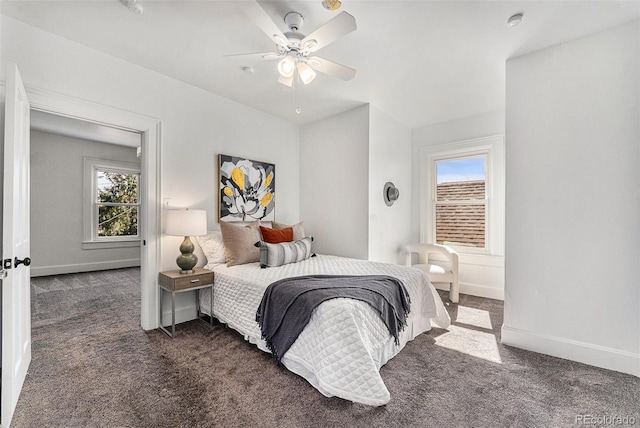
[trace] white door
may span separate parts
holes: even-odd
[[[30,107],[16,64],[7,64],[5,114],[2,230],[2,258],[3,262],[2,297],[2,348],[1,421],[2,427],[9,427],[31,359],[30,271],[30,213],[29,174],[30,122]]]

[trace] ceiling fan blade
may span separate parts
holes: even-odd
[[[318,57],[314,56],[308,58],[307,63],[315,70],[341,79],[347,81],[353,78],[356,74],[356,70],[352,68]]]
[[[275,60],[281,58],[284,56],[273,52],[268,52],[264,53],[257,53],[239,54],[235,54],[223,55],[224,58],[228,58],[234,60],[236,59],[241,60],[257,61],[264,60]]]
[[[242,10],[271,40],[279,46],[286,49],[287,43],[287,38],[279,28],[260,5],[255,1],[251,1],[243,2]]]
[[[328,45],[343,36],[357,29],[355,18],[348,13],[343,11],[337,16],[321,26],[304,38],[301,42],[302,49],[308,52],[314,52]]]
[[[278,81],[280,83],[286,86],[291,87],[293,86],[293,82],[294,76],[284,77],[280,75]]]

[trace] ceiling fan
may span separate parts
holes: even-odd
[[[237,58],[268,60],[280,59],[278,69],[280,76],[278,82],[291,87],[297,74],[304,84],[310,83],[316,76],[316,71],[339,78],[346,81],[351,79],[355,76],[356,70],[317,56],[312,56],[313,53],[330,44],[345,35],[357,29],[355,18],[346,12],[342,12],[306,36],[300,32],[304,19],[300,13],[293,11],[286,14],[283,19],[290,31],[283,33],[256,1],[244,2],[243,10],[276,45],[276,52],[252,54],[228,55]]]

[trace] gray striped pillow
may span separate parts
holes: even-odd
[[[312,237],[307,237],[293,242],[286,242],[273,244],[262,241],[259,242],[260,252],[260,264],[261,268],[281,266],[285,264],[294,263],[307,259],[312,255],[311,250]]]

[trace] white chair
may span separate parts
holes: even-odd
[[[424,272],[432,283],[436,282],[441,283],[450,283],[450,292],[449,290],[450,300],[454,303],[459,303],[458,262],[458,253],[454,250],[447,246],[438,244],[410,244],[403,247],[406,258],[405,265],[419,269]],[[432,253],[444,256],[448,262],[449,266],[442,264],[433,263],[429,257]],[[417,254],[417,263],[413,264],[413,254]]]

